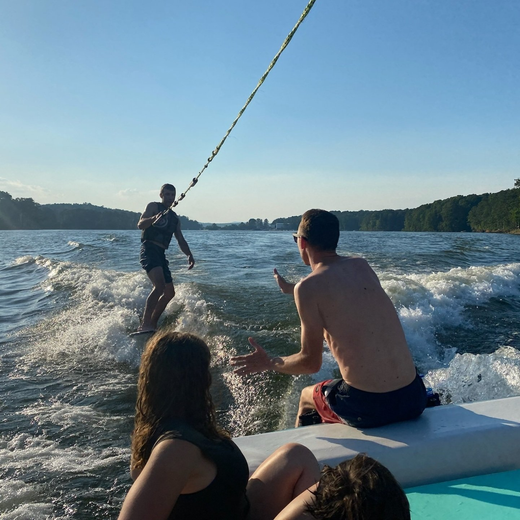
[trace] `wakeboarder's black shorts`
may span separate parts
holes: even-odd
[[[401,421],[417,418],[425,409],[427,402],[426,390],[421,377],[418,374],[412,383],[400,389],[384,393],[375,393],[359,390],[349,385],[341,379],[330,380],[319,383],[314,387],[313,398],[316,409],[323,422],[333,423],[340,422],[358,428],[370,428]]]
[[[165,255],[165,249],[151,242],[146,241],[142,243],[140,251],[140,263],[143,268],[148,274],[154,267],[161,267],[164,275],[165,283],[172,283],[172,277],[169,268],[169,263]]]

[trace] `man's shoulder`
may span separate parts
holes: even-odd
[[[338,262],[320,267],[311,273],[299,283],[305,288],[309,290],[318,291],[321,286],[325,285],[330,287],[331,284],[342,283],[349,279],[368,276],[373,276],[373,271],[368,262],[364,258],[356,256],[342,256]]]
[[[367,270],[371,268],[367,260],[360,256],[342,256],[338,267],[343,267],[349,270],[356,271],[363,271]]]
[[[141,216],[141,218],[148,218],[157,214],[161,211],[160,208],[160,203],[156,202],[149,202],[146,207]]]
[[[155,210],[159,211],[161,208],[162,204],[161,202],[153,201],[148,203],[146,209],[149,210]]]
[[[323,265],[308,275],[305,279],[313,280],[316,282],[321,279],[325,279],[330,277],[333,278],[338,275],[338,271],[355,271],[370,268],[367,260],[359,256],[339,256],[335,262]]]
[[[312,272],[304,278],[299,281],[295,286],[295,293],[296,293],[307,298],[317,294],[319,292],[322,285],[322,278],[320,272]]]
[[[343,262],[356,263],[361,263],[366,264],[368,263],[366,259],[360,256],[356,255],[352,255],[350,256],[342,256],[340,257]]]

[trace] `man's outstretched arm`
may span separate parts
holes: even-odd
[[[274,277],[279,287],[284,294],[289,294],[294,295],[294,289],[296,284],[291,283],[286,281],[284,277],[279,274],[276,268],[274,270]]]
[[[295,291],[296,302],[301,321],[301,348],[299,352],[290,356],[276,357],[270,357],[267,353],[253,338],[249,338],[249,342],[256,350],[252,353],[247,355],[231,357],[231,365],[236,367],[235,372],[239,375],[244,375],[271,370],[282,373],[293,375],[315,373],[321,368],[323,347],[323,326],[321,317],[314,299],[309,297],[302,297],[302,293],[308,293],[308,289],[299,282]]]
[[[312,373],[317,372],[321,365],[322,341],[314,354],[305,352],[303,348],[297,353],[290,356],[276,357],[271,357],[251,336],[248,340],[251,346],[255,349],[253,353],[245,355],[232,357],[229,364],[237,368],[233,371],[238,375],[243,376],[270,370],[286,374],[294,375]]]

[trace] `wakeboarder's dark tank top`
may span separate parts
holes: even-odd
[[[180,420],[171,420],[166,424],[154,445],[166,439],[179,439],[192,443],[200,449],[203,455],[215,463],[217,470],[215,478],[206,488],[194,493],[179,495],[176,504],[167,519],[171,520],[246,520],[249,510],[249,504],[246,493],[246,488],[249,476],[249,470],[247,462],[241,451],[231,440],[223,439],[210,439]]]
[[[159,208],[163,213],[162,217],[153,225],[142,231],[141,238],[141,242],[150,241],[160,244],[166,249],[167,249],[178,224],[179,219],[175,212],[158,202],[157,204]]]

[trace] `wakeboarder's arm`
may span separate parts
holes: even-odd
[[[152,202],[147,205],[145,210],[142,214],[138,222],[137,226],[140,230],[144,230],[152,226],[160,217],[161,212],[159,210],[157,203]]]
[[[177,227],[174,234],[178,243],[179,247],[184,254],[188,257],[188,271],[194,267],[195,263],[193,256],[189,247],[182,233],[180,223],[180,218],[177,223]]]
[[[294,295],[294,292],[295,284],[287,282],[284,277],[279,274],[276,268],[274,270],[274,277],[279,287],[284,294],[289,294]]]
[[[276,357],[270,357],[267,353],[253,338],[249,338],[249,342],[256,350],[252,353],[247,355],[231,357],[231,365],[237,367],[234,372],[239,375],[244,375],[271,370],[282,373],[291,375],[308,374],[318,372],[322,363],[323,339],[323,326],[320,314],[314,299],[306,299],[301,293],[308,293],[307,287],[302,288],[302,281],[295,288],[295,298],[301,321],[301,348],[299,352],[290,356]]]

